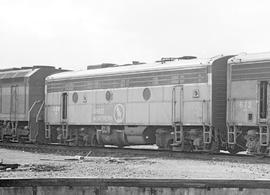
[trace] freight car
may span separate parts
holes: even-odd
[[[227,83],[228,81],[227,94],[227,130],[228,134],[227,139],[229,152],[236,153],[247,149],[249,153],[261,154],[259,153],[265,153],[269,154],[269,145],[270,111],[269,103],[270,91],[269,87],[270,83],[270,53],[260,53],[256,54],[242,54],[229,59],[228,64],[228,76]]]
[[[227,61],[231,56],[221,56],[210,59],[199,59],[191,57],[171,58],[164,58],[156,63],[150,64],[110,67],[83,71],[60,73],[47,77],[46,82],[45,117],[45,136],[48,142],[57,142],[73,144],[94,145],[101,145],[108,144],[120,146],[143,144],[156,144],[161,148],[169,148],[173,147],[178,150],[219,150],[221,145],[221,136],[226,136],[226,85]]]
[[[51,74],[63,71],[50,66],[35,66],[33,67],[27,67],[10,69],[0,70],[0,139],[3,141],[37,142],[37,139],[41,139],[44,134],[44,95],[45,78]]]

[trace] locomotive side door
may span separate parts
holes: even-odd
[[[17,103],[17,87],[16,85],[12,85],[11,87],[10,106],[10,121],[16,121],[16,117],[17,107],[18,106]]]
[[[68,117],[68,94],[66,93],[62,93],[61,98],[61,122],[66,122]]]
[[[268,81],[260,81],[259,84],[259,95],[258,93],[259,97],[259,116],[260,122],[265,122],[267,118],[268,112],[268,94],[267,96],[268,92]]]
[[[62,131],[63,137],[65,139],[67,139],[68,135],[68,94],[69,93],[65,92],[61,94],[61,118],[60,120],[62,124],[62,129],[61,127]]]
[[[172,90],[172,121],[173,123],[177,123],[181,122],[182,117],[181,116],[181,106],[182,108],[181,103],[183,98],[182,97],[183,90],[183,86],[179,85],[175,86],[174,86]]]
[[[268,110],[269,99],[268,99],[270,95],[269,85],[269,81],[260,81],[258,85],[260,86],[258,87],[259,93],[258,92],[259,99],[259,111],[258,115],[259,121],[259,137],[260,145],[266,147],[270,146],[269,145],[270,133],[270,127],[268,123],[269,121],[269,108]]]
[[[18,86],[16,85],[12,85],[10,89],[11,90],[10,93],[10,120],[11,128],[11,132],[7,133],[13,135],[15,136],[16,135],[17,125],[17,110],[18,104],[17,99],[18,101],[17,94],[17,90]]]
[[[183,139],[183,126],[182,122],[183,116],[183,94],[183,86],[181,85],[177,85],[173,87],[172,92],[172,125],[174,129],[175,138],[174,142],[178,144],[183,143],[182,141]]]

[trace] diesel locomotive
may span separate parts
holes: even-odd
[[[228,60],[227,95],[227,130],[228,134],[227,136],[228,150],[234,153],[241,151],[246,150],[250,153],[265,153],[269,154],[269,136],[270,114],[269,104],[270,92],[269,88],[270,80],[270,53],[261,53],[257,54],[243,54],[235,56]]]
[[[20,71],[25,71],[26,69],[9,71],[15,74],[7,77],[8,71],[0,71],[0,108],[1,140],[26,140],[32,142],[93,146],[114,145],[118,146],[155,144],[160,148],[171,149],[181,151],[212,151],[227,150],[232,153],[246,150],[250,153],[269,153],[269,118],[268,105],[270,74],[270,53],[261,53],[259,54],[245,54],[225,56],[218,56],[206,59],[200,59],[190,56],[175,58],[164,58],[151,64],[137,63],[119,66],[112,64],[108,64],[100,66],[91,66],[89,70],[60,72],[60,70],[49,67],[39,67],[28,69],[30,73],[17,77],[13,75],[20,75]],[[45,72],[31,81],[31,72],[37,69]],[[20,77],[22,84],[15,84],[19,82]]]
[[[174,148],[180,150],[209,150],[218,149],[220,145],[220,135],[226,134],[226,88],[226,67],[229,56],[223,57],[219,56],[212,59],[182,58],[174,59],[170,58],[151,64],[111,67],[94,69],[86,71],[66,72],[49,76],[46,80],[45,111],[46,138],[50,141],[60,133],[59,141],[66,142],[74,141],[78,144],[78,135],[83,132],[88,136],[88,144],[102,145],[106,144],[119,146],[145,144],[156,144],[161,148]]]
[[[44,99],[45,93],[44,89],[45,85],[45,78],[50,75],[56,73],[63,71],[51,66],[34,66],[32,67],[28,67],[0,70],[0,139],[3,141],[14,141],[25,142],[23,141],[35,142],[39,140],[44,132]]]

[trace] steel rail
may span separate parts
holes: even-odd
[[[184,159],[205,160],[228,161],[232,162],[253,163],[265,163],[270,164],[270,160],[268,156],[263,156],[259,155],[255,156],[254,155],[236,154],[233,155],[228,153],[212,153],[200,151],[201,152],[184,152],[164,150],[152,149],[123,148],[111,147],[97,147],[75,146],[44,144],[39,145],[35,144],[6,143],[0,142],[0,147],[8,149],[26,151],[31,152],[48,153],[73,156],[71,155],[77,155],[86,156],[91,150],[91,156],[100,156],[117,157],[136,156],[140,156],[152,158],[167,158]]]
[[[111,179],[107,178],[83,178],[71,177],[69,178],[33,178],[13,178],[9,179],[1,178],[0,181],[0,187],[18,187],[49,186],[104,186],[109,186],[138,187],[156,187],[163,188],[161,187],[172,188],[233,188],[262,189],[270,189],[270,180],[240,180],[208,179],[136,179],[130,178],[132,179],[115,178]]]

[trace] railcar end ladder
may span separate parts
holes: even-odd
[[[65,139],[67,139],[68,135],[68,124],[64,123],[63,125],[62,123],[62,127],[63,137]]]
[[[174,142],[178,144],[181,144],[183,140],[183,125],[180,123],[175,122],[174,125],[174,132],[175,136],[173,137],[175,137],[175,141]]]
[[[268,146],[269,144],[269,126],[267,125],[260,125],[259,128],[260,145],[263,146]]]
[[[212,140],[212,127],[210,126],[206,126],[204,123],[203,128],[203,138],[204,144],[210,144]]]
[[[51,128],[50,124],[46,124],[45,127],[45,137],[46,139],[50,139],[51,137]]]
[[[18,136],[17,132],[18,122],[19,121],[11,121],[11,135],[13,136],[12,140],[15,141],[15,139],[18,139],[17,135]]]
[[[230,126],[232,125],[228,125],[227,128],[228,132],[227,134],[228,138],[227,136],[228,144],[236,144],[236,137],[237,129],[236,125]]]
[[[174,122],[173,126],[174,130],[174,143],[171,145],[176,147],[178,148],[180,147],[181,152],[184,148],[184,133],[183,126],[181,122]]]

